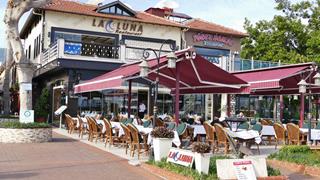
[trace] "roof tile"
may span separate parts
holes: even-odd
[[[136,17],[121,16],[109,14],[105,14],[96,12],[97,6],[69,0],[53,0],[52,2],[48,4],[41,8],[41,9],[54,11],[68,13],[83,15],[98,17],[104,18],[108,18],[122,20],[126,20],[144,23],[147,23],[161,25],[179,27],[185,27],[184,25],[168,20],[164,18],[160,18],[151,14],[143,12],[137,12]]]
[[[205,21],[201,19],[196,18],[186,22],[185,25],[190,27],[190,29],[204,31],[209,32],[220,33],[230,35],[238,36],[243,37],[247,36],[248,35],[244,33],[227,27],[210,22]]]

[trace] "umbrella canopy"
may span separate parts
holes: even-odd
[[[181,94],[196,93],[232,93],[241,91],[241,89],[249,85],[243,80],[225,71],[198,55],[191,59],[190,55],[195,51],[191,48],[190,48],[175,52],[178,60],[177,61],[177,68],[179,68],[179,77],[180,75],[179,85]],[[156,80],[157,74],[157,65],[158,67],[157,59],[150,59],[148,62],[149,72],[147,77],[140,77],[140,68],[139,66],[140,62],[130,64],[126,64],[115,70],[82,83],[75,86],[75,93],[79,93],[93,91],[99,91],[107,89],[115,89],[124,85],[126,80],[132,80],[133,82],[137,82],[145,84],[152,84]],[[166,56],[161,56],[159,62],[159,84],[160,84],[170,89],[174,92],[176,87],[176,81],[177,73],[176,69],[171,69],[167,67],[167,60]]]
[[[297,84],[299,83],[301,79],[305,79],[309,83],[315,83],[313,78],[316,73],[314,70],[315,63],[305,63],[301,64],[298,64],[269,68],[239,72],[231,73],[241,79],[249,83],[251,85],[243,89],[242,93],[246,93],[254,95],[268,95],[289,94],[299,94],[299,88]],[[308,88],[311,88],[313,93],[320,92],[320,88],[314,86]]]

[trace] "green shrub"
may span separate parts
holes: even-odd
[[[42,117],[47,118],[47,117],[49,113],[49,92],[48,88],[43,88],[40,97],[37,99],[34,110],[35,112],[35,117],[37,118]]]
[[[271,159],[276,159],[282,161],[286,161],[294,163],[312,166],[319,166],[320,168],[320,152],[313,151],[307,146],[285,146],[279,150],[279,152],[271,154],[268,158]]]
[[[0,124],[0,128],[4,128],[21,129],[27,129],[44,128],[51,128],[51,125],[46,123],[35,123],[37,122],[32,123],[28,123],[12,122],[3,122],[1,123]]]
[[[280,176],[281,174],[280,170],[272,168],[273,167],[267,166],[268,177],[269,176]]]
[[[0,118],[11,119],[18,119],[19,117],[18,116],[10,115],[0,115]]]

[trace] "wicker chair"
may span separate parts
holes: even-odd
[[[224,150],[225,154],[227,154],[229,150],[229,144],[228,140],[227,135],[223,127],[218,123],[216,123],[215,125],[214,123],[217,139],[217,147],[218,149],[220,144],[224,145],[225,149]]]
[[[270,125],[268,121],[264,119],[261,119],[260,121],[261,125]]]
[[[304,140],[305,142],[304,138],[304,135],[300,133],[300,131],[299,126],[292,123],[288,123],[286,127],[287,127],[288,135],[288,143],[291,144],[295,144],[300,145]]]
[[[77,116],[79,123],[79,138],[83,139],[82,138],[84,133],[87,132],[87,126],[86,128],[85,124],[82,119],[78,114]]]
[[[111,144],[114,145],[114,142],[117,141],[119,142],[120,140],[120,138],[114,135],[113,131],[112,130],[112,126],[110,122],[106,119],[103,119],[103,121],[105,125],[106,129],[105,136],[106,140],[105,138],[105,148],[107,144],[109,141],[109,146],[111,146]]]
[[[273,127],[275,131],[275,141],[276,139],[275,149],[277,149],[277,146],[280,141],[282,141],[285,145],[286,143],[286,130],[282,125],[278,123],[274,123]]]
[[[127,155],[127,151],[129,147],[131,147],[132,140],[129,128],[124,124],[122,123],[120,123],[120,125],[122,128],[124,132],[124,136],[122,138],[122,142],[124,145],[126,149],[126,153]]]
[[[78,130],[78,128],[76,126],[76,122],[69,114],[65,114],[66,125],[68,129],[68,133],[71,134],[76,130]]]
[[[88,122],[89,126],[89,134],[90,132],[89,141],[91,141],[92,142],[95,137],[96,139],[95,143],[96,141],[97,143],[98,138],[100,138],[102,134],[101,130],[103,129],[99,127],[95,120],[96,119],[90,118],[92,117],[87,117]]]
[[[216,144],[215,137],[215,128],[208,122],[204,122],[203,125],[205,129],[206,133],[206,139],[205,141],[212,146],[212,152],[216,151],[215,150],[215,142]]]
[[[132,124],[127,124],[129,131],[130,129],[131,139],[132,137],[130,152],[131,156],[134,157],[135,150],[139,151],[138,152],[138,159],[140,159],[140,154],[144,153],[142,152],[141,151],[143,145],[144,147],[145,153],[148,153],[149,151],[149,149],[147,143],[147,139],[145,138],[141,139],[144,141],[141,143],[140,143],[139,132],[137,128]]]
[[[164,123],[161,119],[157,118],[155,122],[155,126],[158,127],[163,127],[164,125]]]

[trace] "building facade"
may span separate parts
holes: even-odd
[[[55,0],[52,3],[40,9],[36,9],[30,15],[21,31],[21,36],[25,41],[25,51],[28,58],[34,63],[38,64],[38,67],[34,74],[33,84],[34,96],[34,105],[42,90],[45,87],[49,88],[51,97],[50,104],[52,105],[50,114],[54,117],[53,112],[63,104],[68,104],[68,113],[75,115],[79,110],[84,111],[101,111],[102,104],[104,113],[111,111],[120,112],[126,108],[126,94],[125,89],[88,93],[81,94],[80,96],[73,93],[73,89],[74,85],[80,82],[91,79],[102,74],[115,69],[123,64],[134,62],[141,60],[143,51],[146,47],[158,51],[162,43],[167,40],[162,49],[162,55],[170,51],[170,45],[181,46],[182,29],[186,27],[181,24],[143,12],[135,11],[118,1],[103,5],[94,6],[73,1]],[[142,85],[136,85],[133,89],[134,95],[132,107],[136,109],[139,101],[149,104],[149,88]],[[160,91],[162,99],[167,102],[171,101],[171,96],[166,94],[170,91],[162,87]],[[167,109],[167,106],[162,109]]]

